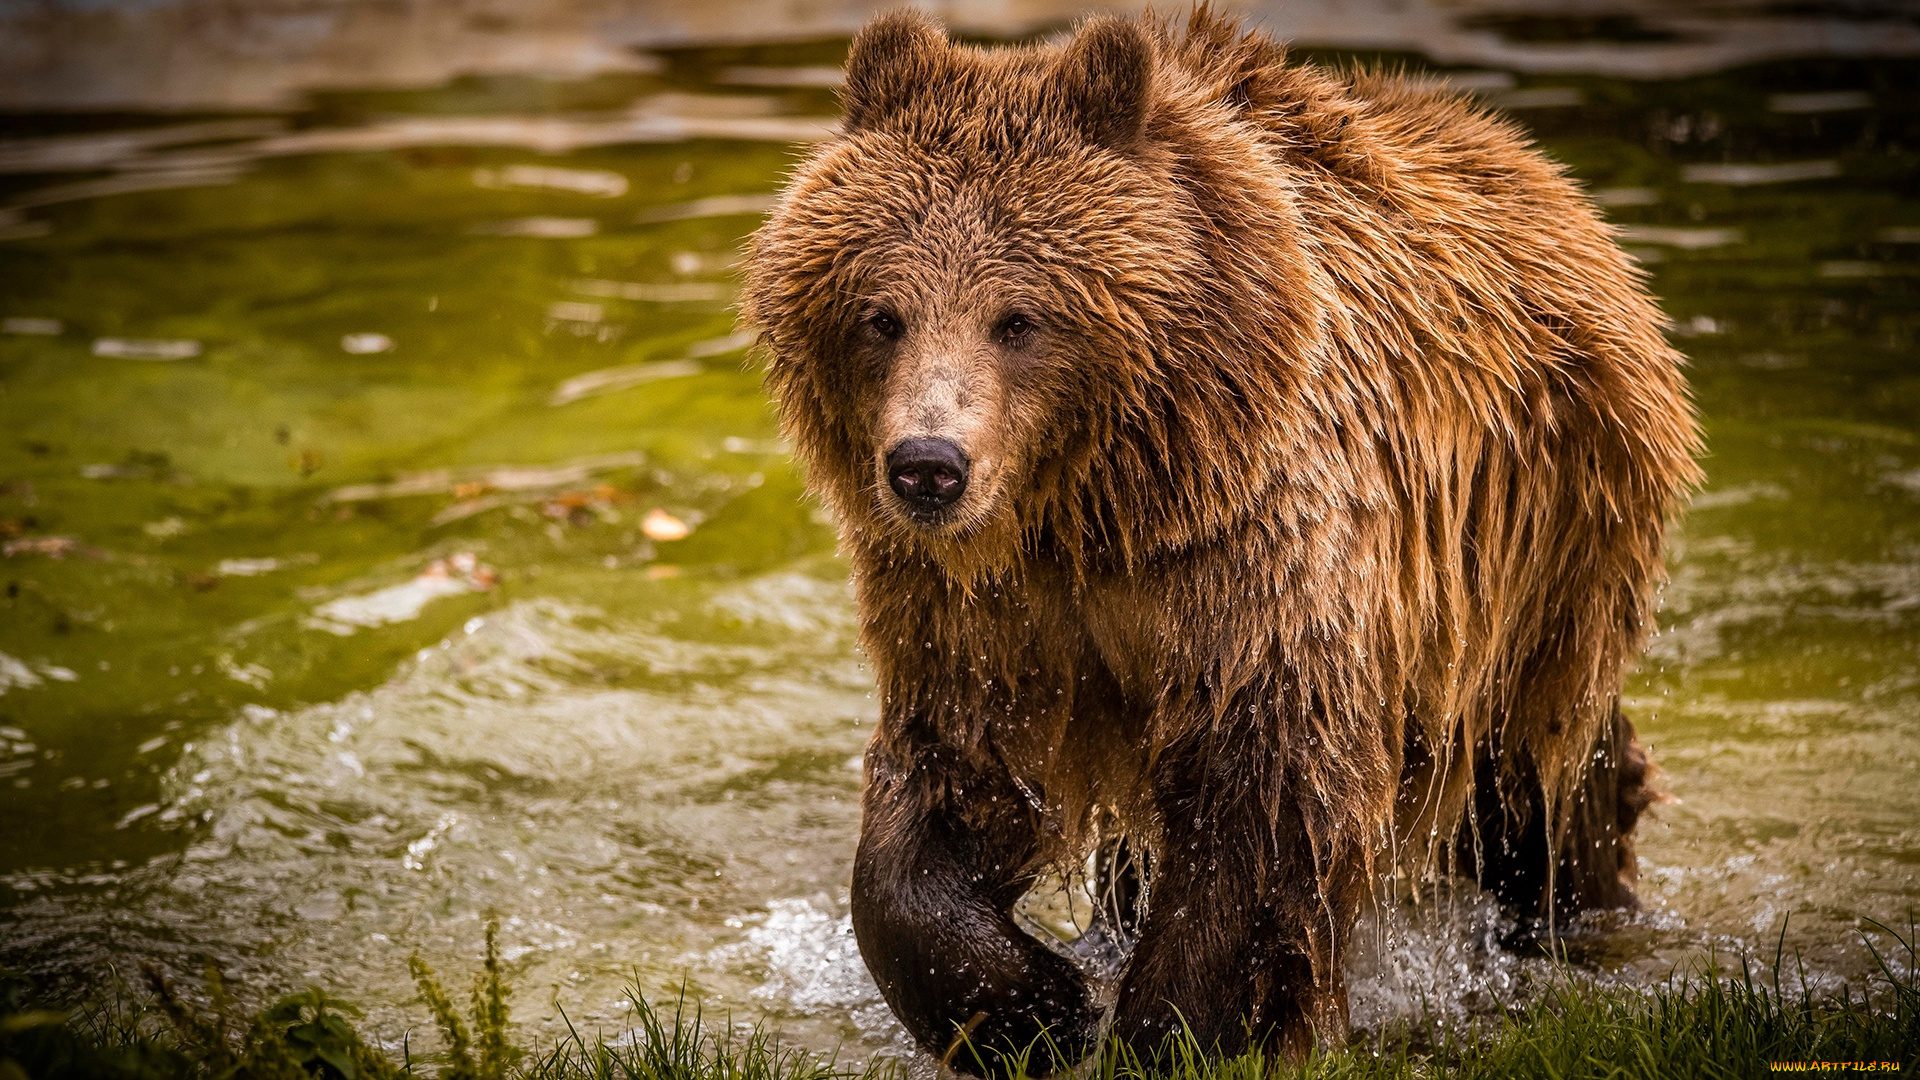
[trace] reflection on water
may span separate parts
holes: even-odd
[[[354,0],[260,0],[241,6],[224,0],[91,0],[0,9],[0,108],[286,109],[313,88],[418,87],[477,72],[577,80],[660,72],[657,50],[696,43],[843,39],[888,5],[884,0],[774,4],[753,0],[419,0],[403,5]],[[1525,4],[1509,0],[1222,0],[1213,6],[1246,15],[1288,40],[1338,48],[1418,52],[1438,64],[1534,73],[1588,73],[1640,79],[1688,77],[1786,57],[1910,56],[1920,52],[1920,25],[1900,0],[1613,0],[1602,3]],[[1147,6],[1137,0],[923,0],[916,4],[964,33],[994,37],[1046,32],[1090,11],[1136,12]],[[818,57],[770,62],[737,56],[711,73],[714,85],[748,87],[826,87],[837,82],[837,66]],[[514,95],[549,107],[572,94],[540,88]]]
[[[0,164],[0,546],[0,961],[83,981],[136,956],[192,973],[206,954],[260,991],[315,980],[369,1004],[388,1034],[408,1016],[407,952],[458,971],[497,912],[524,1016],[614,1022],[623,978],[776,1021],[811,1044],[867,1052],[900,1044],[851,943],[844,891],[857,818],[859,752],[875,715],[830,524],[805,502],[728,309],[738,254],[799,142],[828,131],[839,42],[663,52],[657,62],[577,81],[463,80],[429,91],[329,92],[301,111],[271,117],[12,117]],[[1789,921],[1817,982],[1858,978],[1867,963],[1859,919],[1903,917],[1920,888],[1920,187],[1920,61],[1790,60],[1657,82],[1613,78],[1621,59],[1700,40],[1638,22],[1481,22],[1449,31],[1527,59],[1434,71],[1524,121],[1593,189],[1672,313],[1710,433],[1709,485],[1678,535],[1659,637],[1630,684],[1628,703],[1677,797],[1643,827],[1645,913],[1574,927],[1576,955],[1610,980],[1650,981],[1702,949],[1768,948]],[[1484,899],[1463,895],[1371,923],[1350,973],[1361,1026],[1428,1009],[1458,1019],[1528,995],[1545,966],[1500,947],[1510,928]],[[1570,75],[1569,48],[1611,59]]]

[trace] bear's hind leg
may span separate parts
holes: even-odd
[[[1651,762],[1616,700],[1609,723],[1605,725],[1590,760],[1587,777],[1573,808],[1570,830],[1561,854],[1555,900],[1561,911],[1570,913],[1582,910],[1639,907],[1635,890],[1638,868],[1633,833],[1642,814],[1659,796],[1650,778]]]
[[[1473,829],[1461,832],[1459,862],[1474,869],[1478,882],[1517,913],[1534,918],[1548,914],[1548,866],[1552,865],[1553,912],[1562,918],[1586,910],[1636,907],[1637,862],[1632,835],[1641,814],[1658,796],[1649,779],[1650,763],[1617,701],[1586,763],[1586,774],[1570,808],[1567,833],[1555,853],[1549,834],[1550,814],[1531,762],[1521,759],[1503,775],[1494,753],[1484,753],[1477,766]]]

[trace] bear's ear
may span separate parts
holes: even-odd
[[[913,95],[931,82],[937,65],[949,46],[943,29],[918,11],[902,10],[883,15],[868,23],[853,40],[847,61],[845,85],[842,94],[846,129],[851,130],[869,127],[906,104]]]
[[[1111,149],[1125,150],[1139,139],[1150,103],[1154,55],[1153,44],[1139,22],[1117,17],[1102,17],[1085,22],[1065,51],[1060,74],[1070,111],[1089,141]]]

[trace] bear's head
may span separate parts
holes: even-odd
[[[1167,532],[1190,533],[1235,516],[1277,470],[1273,402],[1287,381],[1259,368],[1278,352],[1307,353],[1316,318],[1310,266],[1292,243],[1291,198],[1247,114],[1245,88],[1211,84],[1161,55],[1177,47],[1147,23],[1091,19],[1065,44],[987,50],[954,43],[924,16],[902,12],[874,21],[854,40],[847,67],[843,131],[800,166],[780,204],[753,240],[743,311],[770,353],[769,385],[815,489],[861,539],[929,557],[958,580],[976,579],[1041,542],[1128,552]]]

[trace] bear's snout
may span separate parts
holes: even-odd
[[[938,438],[913,438],[901,442],[887,454],[886,463],[889,486],[915,517],[930,517],[956,502],[966,490],[969,472],[969,460],[961,448],[949,440]]]

